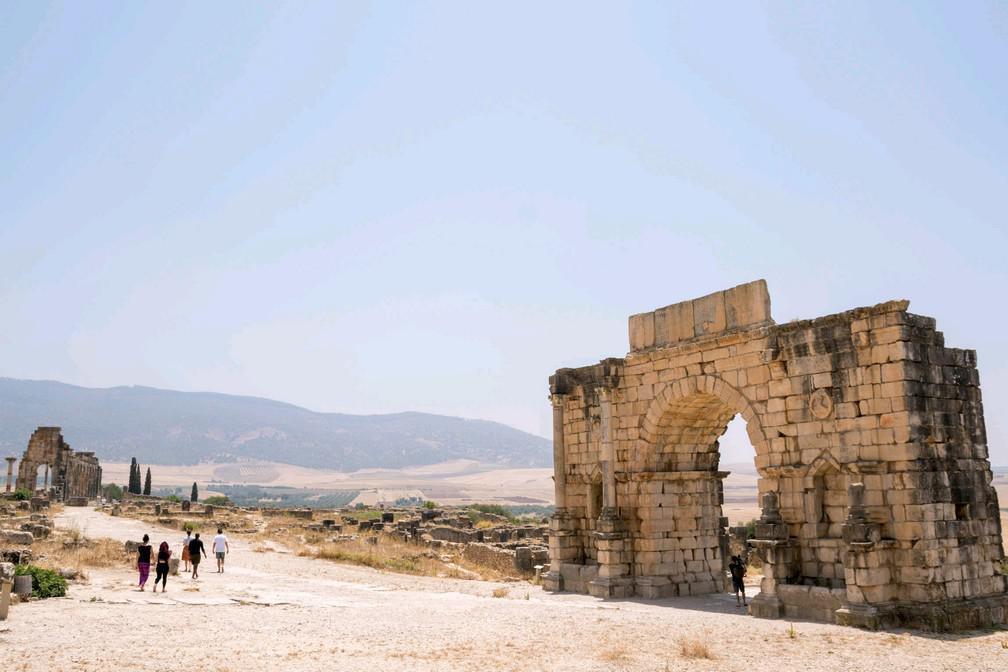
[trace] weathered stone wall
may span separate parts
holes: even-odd
[[[59,427],[39,427],[30,437],[28,446],[21,459],[19,466],[16,487],[36,492],[40,468],[44,470],[43,474],[44,484],[42,490],[50,492],[59,500],[72,497],[94,498],[98,496],[101,486],[101,468],[98,460],[93,452],[85,452],[75,453],[64,440]]]
[[[839,620],[874,626],[919,613],[894,604],[941,605],[944,613],[964,599],[1005,598],[1006,578],[994,572],[1002,556],[1000,523],[987,454],[975,353],[946,347],[933,319],[909,314],[907,301],[894,301],[813,320],[774,325],[765,283],[760,281],[629,318],[631,352],[623,359],[607,359],[593,366],[559,370],[550,380],[553,397],[557,514],[551,522],[549,589],[583,589],[596,595],[660,597],[722,590],[728,542],[723,516],[718,439],[736,413],[744,418],[754,451],[764,512],[755,543],[765,563],[766,580],[752,610],[763,617],[795,613],[777,592],[778,585],[815,586],[843,593],[845,604],[835,610]],[[807,600],[807,591],[787,590],[783,596],[801,597],[803,617],[822,617],[824,600]],[[564,565],[598,567],[592,580],[574,579]],[[1003,607],[982,608],[979,620],[1004,620]],[[980,613],[965,605],[961,613]]]
[[[504,574],[514,574],[516,570],[515,558],[516,554],[514,550],[489,545],[484,543],[474,542],[465,545],[462,554],[465,559],[475,564],[493,569]]]

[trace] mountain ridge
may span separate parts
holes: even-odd
[[[260,397],[212,392],[188,392],[137,385],[91,388],[49,380],[26,380],[0,377],[0,451],[20,456],[32,431],[39,425],[61,426],[67,442],[76,450],[94,451],[101,460],[122,461],[135,457],[144,463],[181,464],[249,458],[344,471],[375,467],[397,468],[430,464],[462,458],[509,468],[551,466],[551,441],[496,422],[409,411],[386,414],[359,415],[313,411],[287,402]]]

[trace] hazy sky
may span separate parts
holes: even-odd
[[[813,317],[895,298],[911,298],[911,310],[936,317],[949,345],[977,349],[993,460],[1008,463],[1008,348],[1006,199],[1008,195],[1008,11],[1003,3],[667,3],[294,3],[77,2],[49,5],[34,1],[0,3],[0,375],[100,386],[134,384],[268,396],[320,410],[365,413],[415,410],[493,419],[549,436],[548,374],[627,352],[626,316],[760,277],[768,279],[776,321]]]

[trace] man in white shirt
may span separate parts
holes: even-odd
[[[217,534],[213,540],[213,549],[216,557],[218,568],[218,573],[223,573],[224,569],[224,563],[226,554],[229,553],[229,547],[227,538],[223,533],[222,528],[218,528]]]

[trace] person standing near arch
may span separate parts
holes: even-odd
[[[736,555],[731,557],[728,568],[731,575],[732,585],[736,598],[737,606],[747,606],[745,592],[744,579],[746,572],[746,568],[740,556]]]

